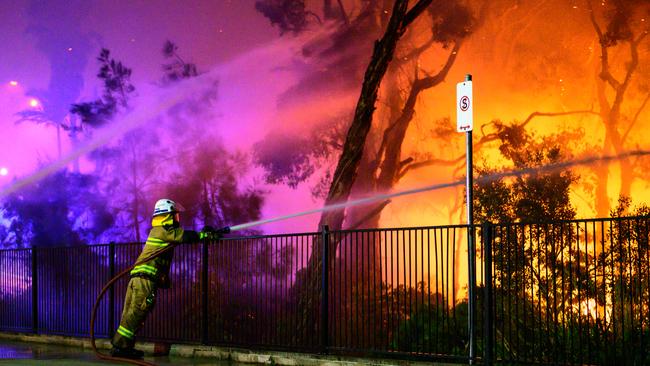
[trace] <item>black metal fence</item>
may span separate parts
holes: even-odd
[[[195,343],[329,353],[469,361],[467,226],[455,226],[322,232],[223,239],[214,243],[189,244],[176,247],[171,276],[172,289],[158,291],[157,306],[138,335],[141,339],[179,343]],[[474,333],[477,361],[516,363],[625,364],[647,364],[650,344],[650,270],[648,217],[531,224],[485,224],[475,228],[478,243]],[[91,308],[102,286],[115,274],[134,263],[142,244],[112,244],[96,246],[0,250],[0,331],[87,336]],[[119,322],[127,282],[126,278],[109,291],[99,310],[95,334],[109,338]]]
[[[491,256],[486,256],[485,263],[489,263],[483,294],[489,301],[482,303],[487,326],[483,328],[487,356],[507,363],[516,362],[566,364],[639,365],[650,363],[650,263],[649,249],[650,229],[648,217],[572,221],[540,224],[503,224],[482,226],[485,253],[491,252]]]

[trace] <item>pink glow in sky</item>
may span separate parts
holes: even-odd
[[[61,53],[55,55],[62,60],[84,57],[82,88],[76,100],[67,100],[60,108],[65,112],[71,103],[96,98],[101,91],[96,76],[98,67],[95,59],[102,47],[110,49],[113,55],[133,70],[132,82],[139,88],[159,81],[161,76],[161,49],[164,41],[170,39],[177,43],[182,54],[197,65],[200,71],[204,72],[225,61],[276,38],[278,33],[254,10],[254,0],[220,1],[169,1],[163,6],[153,2],[122,2],[118,5],[113,1],[102,0],[79,4],[65,0],[54,0],[43,3],[29,0],[20,0],[4,4],[0,9],[0,43],[11,46],[11,51],[0,52],[0,126],[3,131],[0,135],[0,166],[8,167],[8,177],[24,175],[34,170],[38,165],[56,157],[56,128],[43,124],[38,125],[28,122],[16,124],[16,113],[23,110],[41,108],[40,99],[30,95],[30,91],[47,89],[49,83],[62,81],[52,79],[51,65],[52,55],[43,53],[43,45],[38,43],[39,26],[51,34],[51,43],[62,41]],[[82,48],[73,44],[80,36],[89,41],[87,55],[81,55]],[[63,132],[64,153],[69,144]]]
[[[169,39],[176,43],[182,56],[196,65],[204,80],[217,79],[220,85],[213,119],[202,121],[210,129],[214,129],[232,151],[247,151],[272,129],[296,131],[317,120],[320,113],[335,114],[348,107],[346,103],[353,100],[346,94],[329,93],[326,99],[302,100],[300,105],[285,103],[279,107],[279,98],[298,81],[301,71],[301,41],[288,36],[281,38],[267,20],[255,11],[253,0],[231,1],[168,1],[165,7],[146,2],[124,2],[117,7],[113,1],[81,2],[77,8],[67,1],[46,2],[45,8],[33,7],[32,1],[19,1],[0,11],[0,42],[17,45],[12,52],[0,52],[0,120],[4,133],[0,135],[0,166],[7,169],[0,182],[0,189],[5,187],[9,179],[20,178],[36,171],[39,166],[57,160],[57,130],[52,123],[16,122],[18,112],[28,110],[58,110],[59,116],[64,116],[72,103],[91,100],[101,95],[101,86],[97,78],[98,64],[95,60],[102,46],[111,50],[111,55],[133,70],[131,81],[136,86],[135,114],[141,101],[160,94],[163,58],[161,52],[164,41]],[[262,210],[264,216],[275,216],[316,207],[321,203],[312,200],[309,187],[300,187],[296,190],[281,186],[268,186],[266,203]],[[273,224],[263,228],[267,233],[294,230],[307,231],[315,228],[318,217],[313,216],[286,223]],[[62,140],[62,157],[71,153],[72,147],[66,131],[59,130]],[[244,177],[244,181],[259,182],[259,171],[255,170]],[[51,108],[55,96],[59,104]],[[191,92],[181,88],[177,93]]]
[[[3,131],[0,135],[0,157],[0,166],[7,170],[6,174],[2,174],[4,178],[10,178],[27,174],[31,172],[38,166],[39,162],[44,162],[50,157],[56,157],[56,145],[53,139],[56,130],[50,126],[38,125],[30,123],[24,123],[16,124],[16,113],[30,107],[30,98],[24,95],[24,90],[20,84],[13,86],[8,83],[0,86],[0,125]],[[2,179],[2,185],[6,179]]]

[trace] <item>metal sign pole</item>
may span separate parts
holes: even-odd
[[[469,350],[469,364],[474,364],[476,353],[475,330],[475,297],[474,292],[476,284],[475,265],[475,229],[473,223],[473,161],[472,141],[473,119],[473,108],[472,75],[467,74],[464,82],[458,83],[456,88],[457,118],[457,132],[466,132],[466,160],[467,164],[466,177],[466,190],[468,242],[468,318]]]
[[[472,130],[466,133],[466,150],[467,158],[466,189],[467,211],[468,235],[468,300],[469,353],[469,363],[474,365],[475,353],[476,350],[474,321],[475,315],[475,296],[474,291],[476,283],[475,270],[475,231],[473,223],[473,168]]]

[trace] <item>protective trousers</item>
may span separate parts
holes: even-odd
[[[133,348],[135,335],[142,325],[150,311],[152,310],[155,303],[156,289],[155,283],[150,279],[142,277],[133,277],[128,284],[122,316],[120,324],[111,342],[115,347],[124,348]]]

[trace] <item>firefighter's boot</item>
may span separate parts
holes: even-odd
[[[143,351],[132,348],[122,348],[113,346],[110,353],[112,357],[126,358],[131,359],[142,359],[144,355]]]

